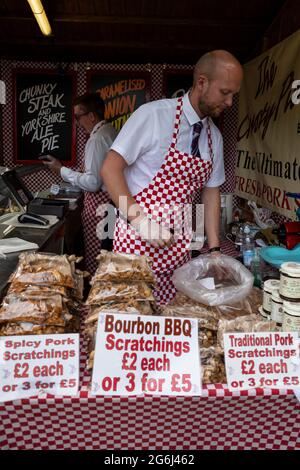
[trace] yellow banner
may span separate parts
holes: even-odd
[[[255,201],[261,205],[290,218],[295,219],[295,211],[300,205],[300,201],[286,195],[287,192],[300,193],[300,29],[296,33],[244,66],[244,78],[239,97],[239,115],[237,137],[237,153],[235,187],[235,194],[243,198]]]

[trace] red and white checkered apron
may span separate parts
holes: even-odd
[[[184,152],[180,152],[176,147],[183,105],[182,98],[178,98],[175,120],[172,140],[168,152],[160,169],[146,188],[133,197],[136,201],[151,218],[155,222],[161,223],[168,228],[166,222],[170,221],[176,227],[176,207],[181,207],[185,214],[187,205],[191,205],[194,193],[197,188],[201,189],[209,178],[212,170],[213,159],[211,134],[208,122],[207,133],[211,159],[207,161]],[[188,230],[177,238],[175,243],[171,247],[161,248],[155,248],[140,238],[136,231],[120,217],[118,217],[114,237],[114,251],[130,254],[138,254],[150,256],[153,263],[152,268],[155,274],[157,282],[157,289],[153,292],[159,304],[168,303],[176,295],[176,290],[171,280],[174,270],[179,267],[190,259],[190,244],[192,236],[191,223]]]
[[[97,235],[97,231],[100,235],[101,229],[100,224],[106,213],[105,210],[105,205],[111,202],[109,195],[106,191],[99,190],[98,192],[89,192],[85,191],[84,196],[84,206],[82,214],[82,219],[84,238],[84,258],[86,270],[92,275],[94,274],[98,266],[98,262],[96,258],[100,252],[101,248],[101,240]],[[93,131],[92,134],[98,131],[107,121],[102,120]],[[82,163],[82,171],[85,172],[85,160]]]
[[[105,215],[105,206],[101,206],[110,203],[110,198],[108,193],[100,190],[96,193],[90,192],[85,192],[84,197],[84,208],[82,214],[82,218],[84,238],[84,251],[85,267],[90,274],[93,275],[97,268],[99,262],[95,259],[100,252],[101,248],[101,240],[97,235],[97,228],[101,232],[99,223],[100,224]]]

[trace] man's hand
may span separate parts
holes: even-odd
[[[48,167],[51,171],[59,175],[60,175],[60,171],[62,167],[63,166],[59,160],[54,157],[50,155],[46,155],[48,156],[41,157],[39,158],[43,160],[43,164]]]
[[[146,216],[144,217],[139,217],[131,221],[131,224],[133,227],[139,234],[142,240],[149,242],[153,247],[158,248],[163,248],[171,246],[175,241],[173,236],[170,231],[165,228],[161,225],[153,221]]]

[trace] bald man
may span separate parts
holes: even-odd
[[[160,304],[167,304],[177,293],[171,279],[174,270],[190,259],[190,246],[192,231],[186,220],[190,221],[188,210],[197,191],[202,189],[202,201],[204,205],[204,223],[209,247],[213,256],[219,252],[220,186],[225,180],[224,170],[222,137],[218,129],[210,118],[219,116],[224,110],[232,105],[233,97],[239,91],[243,73],[240,63],[228,51],[216,50],[203,55],[195,66],[192,89],[183,97],[176,99],[166,99],[148,103],[137,109],[123,127],[110,150],[101,171],[101,175],[111,198],[119,209],[114,238],[114,252],[148,255],[152,260],[152,268],[156,276],[157,284],[155,295]]]

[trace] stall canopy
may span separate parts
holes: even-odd
[[[27,60],[95,61],[103,63],[172,63],[193,64],[203,53],[213,49],[227,49],[244,62],[257,55],[264,45],[264,33],[278,16],[287,2],[283,0],[253,0],[246,2],[231,0],[224,2],[217,0],[188,0],[184,2],[176,0],[115,0],[111,1],[93,0],[63,0],[59,1],[41,0],[52,28],[53,35],[49,37],[43,36],[40,31],[27,1],[11,0],[1,0],[0,5],[0,57]]]

